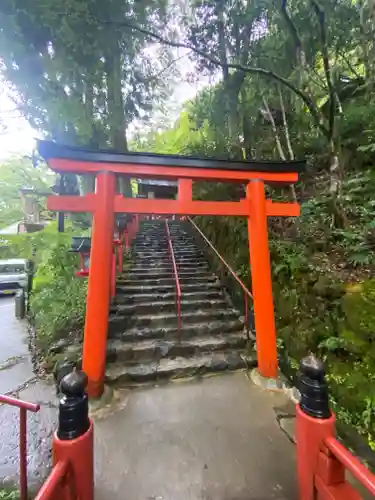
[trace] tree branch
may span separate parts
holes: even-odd
[[[340,57],[342,57],[343,61],[347,64],[349,69],[354,75],[357,79],[359,79],[363,78],[362,75],[359,74],[350,61],[346,56],[343,50],[339,52]]]
[[[270,70],[263,68],[255,67],[251,67],[239,64],[231,63],[226,63],[224,66],[228,69],[234,69],[242,71],[249,74],[256,74],[276,81],[288,88],[302,100],[308,109],[313,119],[315,125],[323,134],[326,138],[330,138],[329,133],[329,129],[322,123],[319,115],[319,111],[313,102],[311,98],[285,78]],[[118,25],[132,29],[141,33],[163,44],[173,47],[187,49],[199,55],[218,67],[223,67],[223,64],[217,59],[189,44],[169,40],[149,30],[129,22],[123,21],[119,22],[113,21],[104,22],[104,24]]]
[[[280,106],[282,115],[283,124],[285,137],[287,145],[290,160],[294,160],[294,152],[292,147],[290,138],[288,122],[287,121],[285,109],[284,102],[281,90],[280,85],[278,85],[278,89]]]
[[[281,7],[281,12],[287,25],[290,32],[293,38],[296,50],[296,55],[297,63],[304,65],[304,61],[302,61],[302,42],[297,29],[291,17],[288,12],[287,7],[287,0],[282,0]]]
[[[338,98],[333,84],[331,70],[329,59],[327,35],[325,17],[325,13],[321,8],[316,0],[311,0],[313,8],[317,17],[319,23],[320,29],[321,50],[323,61],[324,70],[330,99],[329,123],[328,127],[329,135],[328,139],[332,139],[334,133],[336,110],[336,105],[338,101]]]
[[[286,157],[284,153],[278,133],[274,118],[271,111],[270,110],[268,103],[265,97],[263,95],[263,103],[265,107],[274,135],[276,146],[281,160],[286,161]]]

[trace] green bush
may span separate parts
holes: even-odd
[[[74,274],[78,267],[78,255],[69,252],[72,236],[76,234],[82,234],[81,230],[68,226],[65,233],[58,233],[56,223],[52,223],[39,233],[22,234],[4,238],[0,241],[0,258],[31,258],[33,254],[36,270],[34,278],[30,304],[31,319],[35,327],[38,342],[42,348],[46,348],[53,341],[72,332],[77,332],[82,328],[85,308],[87,284],[86,280],[76,278]]]
[[[20,498],[18,490],[12,490],[7,488],[3,489],[0,486],[0,500],[17,500]]]
[[[332,228],[327,202],[327,194],[323,188],[303,204],[301,216],[294,225],[286,219],[281,221],[273,218],[269,219],[269,239],[273,280],[273,289],[279,349],[282,367],[288,375],[295,377],[301,358],[312,352],[325,361],[332,401],[339,419],[352,426],[367,439],[370,446],[375,448],[375,345],[373,339],[375,324],[375,280],[367,277],[373,276],[375,253],[375,202],[375,176],[371,170],[348,174],[345,183],[344,203],[349,223],[345,229]],[[199,226],[237,273],[245,280],[250,276],[247,227],[244,219],[225,217],[195,217]],[[210,196],[210,199],[230,198],[229,188],[219,184],[195,186],[195,196],[199,198]],[[354,287],[347,284],[361,282]]]

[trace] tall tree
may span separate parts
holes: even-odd
[[[166,87],[167,75],[163,75],[164,86],[158,79],[157,74],[170,62],[169,50],[159,49],[158,58],[144,51],[149,44],[145,36],[126,33],[113,26],[112,21],[119,19],[127,19],[141,23],[149,21],[155,26],[165,18],[166,13],[164,0],[135,2],[115,0],[104,2],[97,0],[72,0],[52,2],[32,2],[28,0],[6,0],[0,4],[0,53],[2,60],[2,73],[14,90],[14,99],[33,127],[43,131],[48,137],[75,144],[86,144],[96,147],[112,146],[118,149],[126,149],[126,127],[133,119],[149,111],[153,101],[163,96]]]
[[[199,2],[194,0],[192,4],[192,10],[187,27],[187,43],[199,51],[192,52],[192,57],[196,60],[198,69],[211,73],[217,72],[217,65],[213,64],[208,58],[202,57],[201,52],[218,60],[220,64],[222,84],[222,100],[225,106],[225,118],[228,129],[229,149],[235,156],[241,157],[241,137],[243,132],[240,127],[239,98],[246,74],[235,69],[229,70],[229,64],[248,65],[252,58],[252,46],[262,34],[265,28],[265,11],[264,6],[261,2],[254,0],[248,2],[221,0],[216,1],[208,0]]]

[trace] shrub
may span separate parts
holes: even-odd
[[[69,252],[72,235],[82,233],[80,229],[68,226],[65,233],[57,233],[56,223],[51,223],[48,227],[37,233],[16,235],[11,237],[3,238],[0,242],[0,258],[31,258],[33,253],[36,269],[30,303],[31,320],[33,321],[36,331],[37,339],[42,348],[47,347],[52,341],[68,334],[72,331],[77,331],[82,327],[85,309],[87,281],[74,277],[74,273],[78,265],[78,256]]]

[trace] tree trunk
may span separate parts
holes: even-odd
[[[108,123],[109,122],[111,146],[115,149],[121,151],[127,151],[127,144],[125,134],[125,109],[122,91],[122,68],[121,55],[118,44],[117,38],[112,45],[112,52],[108,55],[106,65],[107,89]]]
[[[332,217],[332,227],[345,228],[347,224],[347,218],[341,201],[342,189],[342,182],[343,178],[342,165],[340,161],[340,157],[338,147],[333,139],[330,143],[330,160],[329,169],[330,185],[329,189],[330,197],[330,203],[329,201]]]
[[[240,122],[240,118],[238,110],[238,106],[239,94],[240,88],[232,86],[230,80],[226,90],[226,94],[228,113],[228,125],[229,145],[231,154],[237,159],[241,159],[243,157],[242,153],[242,149],[240,139],[240,132],[239,128]]]
[[[127,151],[127,142],[125,132],[125,107],[122,89],[122,65],[120,48],[117,36],[114,37],[109,45],[110,52],[107,57],[106,64],[107,92],[108,119],[110,131],[111,146],[118,151]],[[119,191],[127,197],[131,197],[131,188],[130,179],[123,177],[118,177],[118,181]]]
[[[241,111],[242,127],[243,145],[242,143],[243,151],[243,155],[244,159],[252,159],[253,157],[252,145],[251,126],[250,121],[245,111],[245,105],[246,97],[245,92],[243,88],[241,88],[240,97],[241,95]]]

